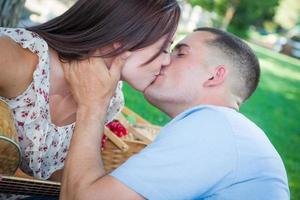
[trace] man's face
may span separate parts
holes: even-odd
[[[203,87],[203,83],[210,78],[210,72],[206,62],[208,53],[205,40],[212,36],[204,32],[194,32],[178,43],[173,50],[171,57],[171,62],[169,65],[162,67],[161,73],[151,85],[144,92],[146,98],[152,103],[160,107],[161,103],[179,103],[193,104],[194,101],[201,99],[201,95],[205,95],[205,88]]]

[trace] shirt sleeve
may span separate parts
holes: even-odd
[[[132,157],[121,166],[111,173],[112,176],[147,199],[192,199],[204,197],[226,184],[224,180],[235,175],[233,172],[236,166],[236,159],[237,159],[234,141],[231,131],[231,128],[224,117],[217,111],[209,108],[204,108],[193,112],[176,121],[172,122],[163,129],[155,141],[138,154]]]

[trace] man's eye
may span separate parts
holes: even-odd
[[[177,56],[180,57],[184,56],[186,54],[181,53],[177,53]]]

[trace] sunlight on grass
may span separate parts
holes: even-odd
[[[298,71],[294,70],[296,69],[285,68],[282,66],[274,65],[274,62],[273,62],[269,60],[262,60],[261,63],[262,66],[264,66],[263,70],[270,71],[268,72],[272,73],[277,76],[281,78],[285,78],[292,79],[298,81],[300,81],[300,70]]]

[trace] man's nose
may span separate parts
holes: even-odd
[[[164,54],[162,65],[165,66],[169,65],[171,61],[171,56],[168,52],[167,54]]]

